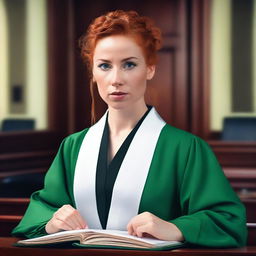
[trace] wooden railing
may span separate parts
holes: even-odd
[[[29,203],[29,199],[27,198],[0,198],[0,236],[10,236],[12,229],[19,223],[23,216]]]

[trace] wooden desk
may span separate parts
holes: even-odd
[[[67,248],[26,248],[16,247],[12,245],[19,239],[11,237],[0,237],[0,256],[57,256],[107,256],[119,256],[132,255],[137,256],[141,255],[166,256],[211,256],[215,255],[222,256],[239,256],[256,255],[256,246],[252,246],[248,247],[231,249],[203,249],[191,248],[177,249],[169,251],[142,251],[136,250],[132,251],[128,250],[93,249]]]

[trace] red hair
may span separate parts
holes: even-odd
[[[157,52],[161,47],[162,40],[161,35],[160,29],[155,26],[153,21],[149,17],[141,16],[135,11],[131,11],[115,10],[117,11],[109,12],[96,18],[90,25],[85,35],[81,37],[80,41],[81,53],[83,59],[86,63],[91,76],[92,74],[93,58],[95,48],[98,41],[99,40],[106,37],[116,35],[125,35],[133,37],[142,49],[144,54],[147,65],[155,65],[157,61]],[[92,111],[91,113],[92,121],[95,122],[95,105],[94,90],[95,86],[92,80],[92,76],[91,79],[90,86],[90,90],[92,98]]]

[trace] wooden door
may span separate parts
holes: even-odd
[[[155,20],[156,25],[161,28],[163,35],[163,47],[159,53],[159,61],[154,79],[149,82],[146,97],[147,103],[155,106],[165,120],[169,123],[177,127],[188,130],[189,126],[188,122],[189,118],[188,107],[188,86],[187,82],[188,78],[187,63],[188,59],[187,54],[187,28],[186,1],[181,0],[138,1],[133,0],[127,1],[109,1],[99,0],[81,1],[72,1],[74,17],[74,25],[75,29],[74,34],[75,46],[79,38],[85,31],[91,21],[96,17],[111,10],[121,9],[126,10],[134,10],[143,15],[149,16]],[[86,75],[86,68],[79,55],[79,49],[76,48],[75,74],[74,78],[75,94],[75,130],[79,130],[90,125],[90,100],[88,79]],[[103,112],[106,107],[101,103],[99,98],[97,105]]]

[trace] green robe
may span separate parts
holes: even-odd
[[[196,136],[166,124],[161,131],[154,153],[142,195],[139,207],[139,213],[147,211],[175,224],[181,231],[186,241],[197,245],[215,247],[238,247],[246,244],[247,233],[245,208],[231,187],[208,144]],[[44,189],[32,194],[29,206],[23,218],[17,227],[11,233],[16,236],[25,236],[30,238],[45,235],[45,226],[56,210],[65,204],[69,204],[76,207],[73,191],[74,174],[79,150],[88,128],[64,139],[54,160],[46,176]]]

